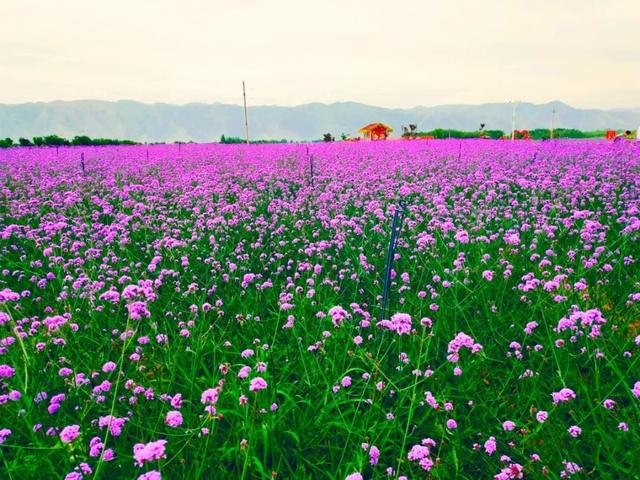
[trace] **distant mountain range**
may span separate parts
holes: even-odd
[[[182,105],[159,103],[149,104],[126,100],[113,102],[92,100],[15,104],[0,104],[0,137],[28,137],[56,134],[66,137],[78,135],[146,141],[217,141],[221,135],[244,137],[243,109],[240,105],[191,103]],[[478,105],[446,105],[405,109],[385,108],[350,102],[329,104],[313,103],[292,107],[270,106],[253,106],[248,109],[250,137],[254,139],[271,139],[308,140],[321,138],[323,133],[329,132],[337,137],[342,133],[356,136],[358,128],[372,122],[380,121],[392,126],[397,134],[401,134],[401,126],[415,123],[421,131],[437,128],[450,128],[464,130],[476,130],[482,122],[489,129],[511,130],[512,105],[508,103],[490,103]],[[564,103],[556,101],[544,104],[520,103],[517,108],[516,129],[548,128],[555,108],[555,126],[585,130],[616,129],[636,129],[640,123],[640,108],[607,110],[574,108]]]

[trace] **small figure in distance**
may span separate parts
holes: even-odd
[[[623,133],[621,133],[617,135],[616,136],[614,139],[615,144],[616,143],[630,136],[631,132],[630,130],[627,130]]]

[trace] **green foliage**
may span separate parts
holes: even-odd
[[[134,145],[138,143],[130,140],[123,140],[103,138],[92,138],[86,135],[76,136],[70,141],[67,139],[54,134],[42,137],[38,136],[30,140],[23,137],[19,138],[19,145],[22,146],[81,146],[93,146],[116,145]],[[0,148],[6,148],[14,146],[13,140],[9,138],[0,141]]]
[[[218,143],[225,144],[242,144],[246,143],[246,140],[239,137],[229,137],[222,134],[220,138],[220,142]],[[273,140],[250,140],[249,143],[252,144],[271,144],[288,143],[288,139],[275,139]]]
[[[138,143],[130,140],[123,140],[104,138],[93,138],[93,139],[88,136],[84,135],[84,136],[75,136],[71,142],[72,145],[91,146],[118,145],[134,145]]]
[[[80,145],[87,146],[93,144],[90,142],[92,142],[91,138],[85,135],[83,136],[78,136],[74,137],[72,141],[71,140],[72,145]]]
[[[57,146],[70,145],[71,143],[66,139],[57,135],[49,135],[44,137],[44,145],[51,146]]]
[[[481,138],[488,137],[494,139],[498,139],[505,135],[502,130],[467,131],[464,131],[452,129],[439,129],[441,128],[423,132],[416,132],[415,135],[419,137],[431,136],[437,139],[456,138]]]
[[[575,139],[588,138],[605,138],[605,130],[587,131],[583,131],[576,129],[559,128],[553,130],[553,138],[571,138]],[[551,138],[550,129],[534,129],[529,131],[531,136],[535,140],[545,140]]]
[[[475,138],[488,137],[494,139],[499,139],[510,134],[500,130],[492,130],[464,131],[452,129],[436,129],[428,131],[422,132],[417,132],[417,137],[432,136],[437,139],[456,138]],[[559,128],[554,130],[553,138],[579,139],[594,138],[605,138],[605,130],[583,131],[577,129]],[[530,136],[535,140],[545,140],[550,138],[550,129],[545,129],[540,128],[529,130]],[[402,135],[406,137],[410,135],[406,133]]]

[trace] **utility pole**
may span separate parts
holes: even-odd
[[[553,139],[554,137],[554,130],[555,118],[555,114],[556,112],[555,107],[553,107],[552,112],[551,126],[550,133],[550,139]]]
[[[245,84],[244,79],[242,83],[243,89],[244,110],[245,126],[246,144],[249,144],[249,138],[248,123],[247,114],[246,95]]]
[[[512,115],[512,128],[511,141],[514,142],[515,140],[515,129],[516,115],[516,111],[517,107],[520,102],[520,100],[515,100],[517,101],[511,101],[509,102],[513,104]]]

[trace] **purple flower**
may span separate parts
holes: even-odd
[[[497,445],[496,441],[494,437],[488,437],[490,438],[485,441],[484,446],[485,451],[488,455],[492,455],[497,449]]]
[[[582,434],[582,430],[580,427],[573,425],[574,426],[570,426],[568,430],[567,430],[569,434],[575,438]]]
[[[515,424],[514,422],[508,420],[502,423],[502,425],[503,429],[506,431],[512,431],[514,430],[516,425]]]
[[[133,450],[134,459],[137,466],[142,467],[145,462],[149,462],[163,458],[166,458],[165,451],[166,440],[162,439],[160,440],[154,441],[144,444],[139,443],[134,445]]]
[[[183,424],[183,419],[182,415],[179,411],[175,410],[173,411],[169,411],[166,416],[165,419],[165,424],[171,427],[176,428]]]
[[[137,480],[161,480],[161,473],[155,470],[152,470],[139,476]]]
[[[79,435],[79,431],[80,429],[79,425],[71,425],[63,428],[59,435],[60,440],[64,443],[70,443],[74,441]]]
[[[576,399],[576,395],[574,391],[568,388],[564,388],[559,391],[552,393],[553,405],[557,404],[561,402],[567,402],[572,399]]]
[[[379,449],[375,446],[371,446],[370,451],[369,449],[370,464],[373,465],[377,465],[379,460],[380,453]]]
[[[249,390],[253,392],[256,392],[267,388],[268,385],[266,381],[261,377],[254,377],[250,382]]]
[[[9,378],[13,377],[15,373],[15,369],[8,365],[4,364],[3,364],[1,365],[0,366],[0,378]]]
[[[634,385],[632,390],[632,394],[637,398],[640,398],[640,381],[636,381]]]

